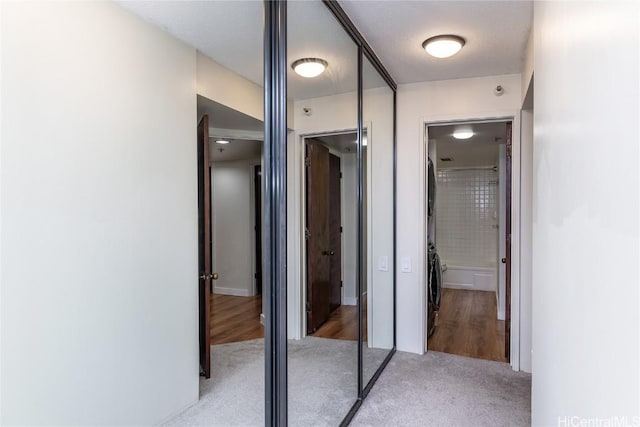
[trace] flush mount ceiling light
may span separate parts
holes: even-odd
[[[465,44],[465,39],[456,35],[439,35],[427,39],[422,43],[422,47],[432,56],[439,58],[446,58],[455,55]]]
[[[473,129],[469,126],[462,126],[455,128],[455,129],[453,133],[453,137],[457,139],[462,139],[462,140],[471,138],[474,134]]]
[[[229,144],[229,141],[227,140],[223,140],[222,139],[214,141],[218,144],[224,145],[225,144]]]
[[[327,61],[317,58],[303,58],[295,61],[292,65],[293,70],[299,75],[306,78],[311,78],[316,77],[323,73],[328,65]]]

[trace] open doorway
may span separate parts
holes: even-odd
[[[427,243],[427,278],[428,334],[427,349],[472,357],[505,362],[509,361],[510,292],[511,190],[511,121],[437,124],[428,126]]]
[[[358,337],[358,318],[355,250],[357,242],[357,214],[356,193],[357,179],[356,142],[357,136],[355,130],[346,132],[316,135],[303,138],[305,157],[304,215],[305,221],[305,270],[306,334],[318,337],[356,341]]]
[[[262,223],[262,175],[261,170],[262,158],[263,122],[204,97],[198,95],[199,137],[199,163],[203,163],[199,175],[200,220],[201,274],[200,295],[200,326],[201,371],[206,378],[210,376],[218,345],[264,338],[264,329],[260,320],[262,312]]]

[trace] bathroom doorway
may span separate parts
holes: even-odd
[[[512,121],[487,121],[428,125],[428,136],[427,235],[428,249],[427,266],[428,332],[427,349],[477,358],[509,362],[510,334],[510,288],[511,262],[510,258],[511,224],[511,147]]]

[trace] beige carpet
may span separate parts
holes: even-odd
[[[352,426],[518,426],[530,425],[530,375],[513,372],[507,364],[480,360],[434,352],[421,356],[398,352],[394,356],[354,418]],[[356,342],[309,337],[305,340],[289,342],[289,426],[338,426],[356,399]],[[212,346],[212,379],[201,381],[201,398],[199,402],[168,422],[167,426],[264,426],[264,345],[262,339],[230,344]],[[386,351],[366,351],[367,358],[374,357],[366,364],[371,366],[384,358]]]
[[[423,356],[398,352],[394,356],[362,405],[350,425],[359,427],[366,426],[386,427],[399,426],[475,426],[527,426],[531,425],[530,408],[531,375],[513,371],[508,364],[469,358],[444,353],[430,352]]]
[[[288,348],[289,406],[289,426],[338,426],[357,399],[357,342],[310,337],[301,340],[290,340]],[[264,426],[264,343],[263,339],[211,346],[212,378],[200,382],[200,401],[164,425],[172,426]],[[379,366],[389,350],[368,349],[365,353],[367,360],[367,375],[372,375],[373,366]]]

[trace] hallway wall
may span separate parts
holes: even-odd
[[[214,292],[219,294],[239,296],[254,296],[255,268],[255,241],[256,237],[254,229],[255,221],[254,215],[255,207],[255,201],[253,193],[254,179],[252,166],[260,164],[260,158],[252,160],[224,161],[211,162],[212,213],[212,269],[219,274],[219,279],[214,281]]]
[[[534,63],[535,71],[533,239],[533,344],[532,421],[534,425],[559,425],[570,416],[572,425],[596,425],[623,425],[637,424],[640,413],[639,248],[639,193],[640,41],[640,2],[534,2]],[[627,422],[615,421],[627,416]],[[610,153],[604,159],[603,149]]]
[[[195,51],[110,2],[1,2],[2,59],[1,210],[1,332],[1,425],[155,425],[198,400],[197,235]]]
[[[416,237],[425,233],[423,197],[421,193],[425,191],[422,172],[425,168],[421,163],[421,155],[424,149],[424,121],[430,121],[485,117],[498,113],[513,114],[519,111],[521,103],[521,82],[520,74],[440,81],[400,85],[398,89],[397,124],[398,157],[397,230],[397,253],[399,258],[410,257],[413,271],[405,274],[398,269],[397,278],[397,350],[419,353],[424,353],[425,322],[423,311],[424,285],[421,281],[426,254],[421,239]],[[495,96],[492,89],[501,84],[505,89],[503,96]]]

